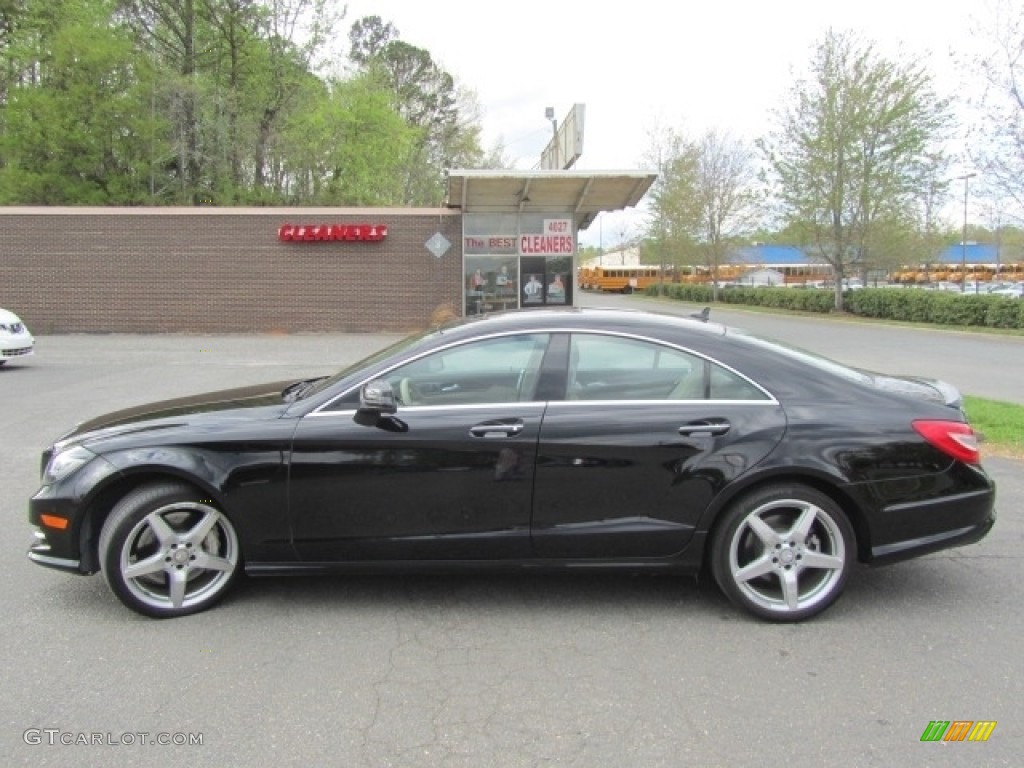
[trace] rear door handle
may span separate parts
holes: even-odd
[[[730,423],[726,421],[718,421],[709,423],[692,423],[679,427],[678,434],[686,436],[697,436],[701,435],[718,436],[728,433],[731,427]]]
[[[471,427],[469,431],[471,436],[481,438],[503,438],[514,437],[523,431],[524,425],[520,420],[506,422],[506,421],[487,422]]]

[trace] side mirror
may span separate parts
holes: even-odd
[[[367,409],[376,411],[382,414],[394,414],[397,410],[397,402],[392,386],[386,379],[375,379],[364,385],[360,394],[360,410]]]
[[[388,381],[381,379],[377,379],[369,382],[362,387],[360,394],[360,405],[354,416],[356,423],[366,426],[377,426],[382,417],[396,413],[397,409],[396,399],[393,389]]]

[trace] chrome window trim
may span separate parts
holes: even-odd
[[[528,408],[533,409],[549,405],[548,401],[513,401],[505,403],[501,402],[495,403],[470,404],[432,405],[404,405],[400,407],[401,412],[412,411],[421,412],[462,410],[491,410],[498,408],[505,410],[524,409]],[[347,410],[317,411],[309,413],[305,418],[343,416],[353,417],[357,409],[345,409]]]
[[[512,336],[546,334],[552,336],[556,334],[608,336],[639,341],[669,348],[699,358],[728,371],[766,395],[767,400],[647,400],[629,401],[621,400],[599,401],[554,401],[550,402],[597,403],[625,403],[629,402],[646,403],[658,402],[669,403],[695,402],[708,403],[761,403],[778,404],[778,400],[767,389],[730,366],[700,352],[668,341],[639,334],[612,330],[550,326],[497,332],[490,334],[456,341],[430,349],[412,357],[405,358],[400,362],[351,387],[317,408],[308,415],[317,415],[326,410],[334,403],[359,389],[371,380],[385,377],[393,370],[432,354],[476,342]],[[403,408],[428,408],[481,407],[477,404],[445,406],[403,406]],[[481,404],[487,408],[505,403]],[[524,404],[519,401],[508,401],[507,405]],[[354,413],[354,409],[346,412]]]
[[[690,405],[756,405],[777,406],[782,405],[775,399],[741,400],[719,399],[665,399],[661,398],[645,400],[640,399],[620,400],[568,400],[550,401],[549,407],[562,406],[588,406],[593,405],[607,407],[617,405],[621,406],[628,405]]]

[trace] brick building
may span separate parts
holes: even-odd
[[[425,326],[440,307],[462,314],[509,308],[571,303],[577,231],[588,226],[599,212],[636,205],[655,178],[648,173],[512,172],[452,171],[449,176],[448,206],[435,209],[249,208],[0,208],[0,305],[17,313],[35,333],[98,332],[181,333],[408,331]],[[525,287],[535,278],[545,287],[533,294]]]

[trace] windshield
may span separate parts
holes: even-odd
[[[396,342],[373,354],[349,365],[333,375],[313,382],[311,386],[303,390],[297,399],[305,399],[331,386],[335,383],[358,371],[371,366],[380,361],[423,340],[430,338],[441,332],[432,328],[431,330],[412,335]]]

